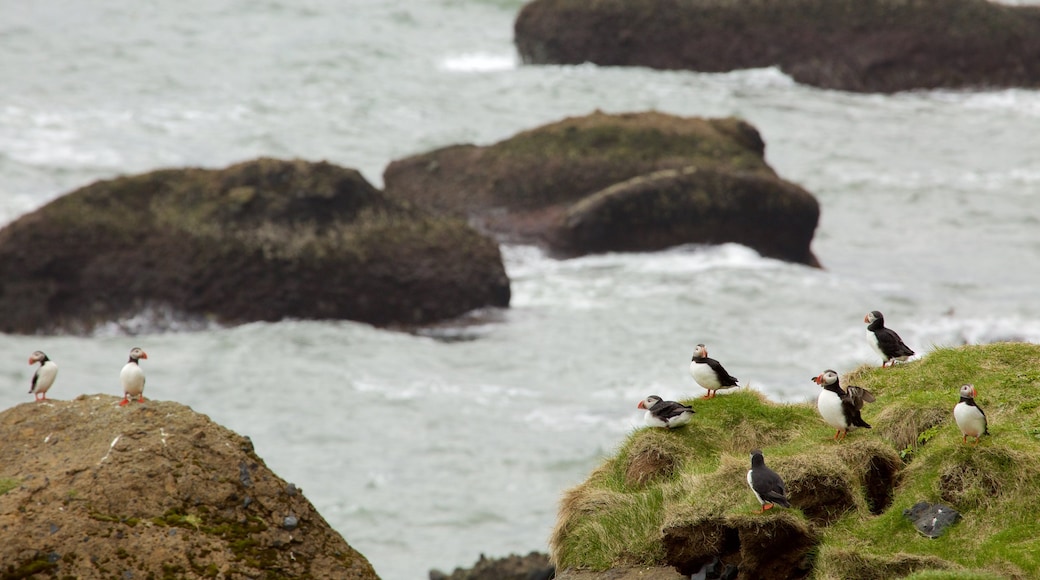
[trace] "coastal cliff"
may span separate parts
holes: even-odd
[[[176,402],[149,401],[120,408],[118,396],[84,395],[72,401],[49,400],[39,403],[23,403],[0,414],[0,555],[0,577],[25,578],[39,573],[61,578],[334,578],[360,580],[379,579],[369,562],[328,525],[300,489],[276,476],[256,453],[250,440],[217,424],[204,415]]]
[[[707,401],[688,400],[698,411],[690,425],[675,431],[638,428],[588,480],[564,494],[550,552],[562,578],[598,579],[624,576],[622,570],[675,570],[686,576],[725,567],[738,578],[901,578],[930,569],[957,578],[1034,578],[1040,571],[1040,526],[1033,514],[1040,477],[1040,345],[1007,343],[936,350],[919,360],[892,368],[862,367],[841,378],[841,384],[869,388],[877,397],[862,413],[873,428],[852,431],[844,442],[833,441],[834,430],[822,423],[813,404],[776,404],[749,388]],[[769,465],[784,478],[793,508],[757,513],[759,505],[745,481],[751,449],[762,448]],[[976,446],[964,442],[951,414],[963,383],[974,383],[991,432]],[[940,503],[959,511],[963,519],[937,539],[923,536],[903,513],[921,501]]]

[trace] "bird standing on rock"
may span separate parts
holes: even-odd
[[[129,360],[123,367],[120,374],[120,378],[124,392],[124,397],[119,406],[124,406],[128,404],[130,397],[137,397],[140,404],[146,401],[143,397],[143,392],[145,384],[145,376],[139,364],[139,360],[148,358],[147,354],[141,348],[135,347],[130,351]]]
[[[672,401],[665,401],[657,395],[650,395],[638,404],[637,408],[646,410],[645,421],[648,426],[655,427],[663,427],[673,429],[688,424],[695,412],[691,407]]]
[[[845,438],[848,430],[857,427],[872,428],[862,419],[860,411],[866,402],[873,402],[876,398],[866,389],[855,386],[850,386],[847,392],[840,387],[838,374],[832,370],[827,370],[812,380],[823,388],[818,398],[817,404],[819,413],[826,423],[837,430],[833,439],[840,440]]]
[[[776,505],[788,508],[792,507],[787,498],[784,482],[777,473],[765,465],[764,458],[762,451],[756,449],[751,452],[751,468],[747,473],[747,481],[749,486],[762,506],[758,513],[762,513]]]
[[[868,339],[871,345],[881,356],[883,360],[882,367],[888,366],[894,366],[896,360],[903,362],[916,353],[906,345],[895,331],[885,327],[883,313],[875,310],[866,314],[863,321],[868,324]]]
[[[34,394],[36,401],[46,400],[46,394],[55,381],[58,370],[58,366],[42,351],[34,351],[29,358],[29,365],[40,363],[33,376],[29,393]]]
[[[966,443],[968,437],[974,437],[974,445],[977,445],[982,435],[988,435],[988,422],[984,412],[976,403],[974,399],[977,395],[975,387],[971,384],[965,384],[960,387],[960,400],[955,406],[953,412],[955,420],[962,434],[962,442]]]
[[[697,344],[689,368],[691,375],[700,386],[709,392],[702,398],[709,399],[715,397],[717,391],[721,389],[727,389],[739,386],[738,379],[730,375],[717,360],[708,357],[708,353],[705,344]]]

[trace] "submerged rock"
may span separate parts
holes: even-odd
[[[152,401],[120,408],[115,396],[93,395],[67,401],[22,404],[0,413],[0,481],[8,482],[0,499],[0,571],[12,574],[33,570],[64,578],[164,578],[169,577],[378,579],[369,562],[334,531],[304,496],[283,494],[286,485],[254,452],[245,450],[244,438],[179,403]],[[290,512],[297,523],[291,529],[282,525]],[[243,464],[251,476],[244,482],[239,472]]]
[[[534,0],[523,7],[515,21],[515,43],[524,62],[534,64],[578,64],[587,62],[607,66],[635,66],[715,72],[776,66],[799,82],[824,88],[864,92],[891,92],[915,89],[1040,86],[1040,8],[1033,6],[1009,6],[983,0],[746,0],[727,2],[712,0],[613,0],[598,2],[579,0]]]
[[[425,324],[452,318],[477,308],[509,305],[509,284],[497,244],[457,219],[438,217],[385,197],[357,172],[326,163],[261,159],[222,169],[171,169],[98,182],[61,197],[0,230],[0,331],[21,333],[89,331],[100,324],[156,309],[228,323],[277,320],[288,317],[310,319],[349,319],[381,326]]]
[[[490,146],[457,145],[395,161],[385,169],[386,194],[441,213],[467,218],[480,228],[506,241],[537,244],[556,255],[565,257],[612,251],[653,251],[684,244],[742,243],[769,257],[818,266],[809,246],[819,218],[819,204],[809,192],[779,178],[764,160],[765,145],[756,128],[741,120],[686,118],[654,112],[612,115],[598,112],[535,128]]]
[[[532,552],[525,556],[513,554],[502,558],[487,558],[483,553],[473,567],[467,569],[457,568],[450,575],[438,570],[431,570],[428,575],[430,580],[550,580],[554,578],[555,568],[550,564],[548,554]]]

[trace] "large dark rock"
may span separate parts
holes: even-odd
[[[747,245],[764,255],[806,264],[817,265],[809,247],[820,212],[814,196],[797,186],[779,179],[763,158],[765,146],[756,128],[741,120],[685,118],[655,112],[611,115],[598,112],[539,127],[486,147],[463,145],[448,147],[390,163],[384,174],[386,194],[440,212],[469,218],[472,223],[506,241],[537,243],[560,257],[611,251],[650,251],[682,244],[735,242]]]
[[[825,88],[865,92],[891,92],[915,89],[989,87],[1040,87],[1040,7],[1006,6],[982,0],[741,0],[730,2],[711,0],[533,0],[521,10],[515,23],[515,43],[524,62],[535,64],[576,64],[587,62],[608,66],[643,66],[661,69],[684,69],[707,72],[776,66],[799,82]]]
[[[120,408],[118,396],[84,395],[74,400],[21,404],[0,413],[0,550],[0,577],[11,578],[295,578],[379,579],[368,561],[333,530],[298,488],[275,475],[256,453],[250,440],[175,402],[151,401]]]
[[[385,197],[356,171],[325,163],[262,159],[219,170],[173,169],[97,182],[62,197],[0,230],[0,331],[21,333],[88,330],[100,323],[157,307],[231,323],[288,318],[347,319],[379,325],[418,325],[454,317],[476,308],[508,305],[510,290],[497,244],[457,219],[438,217]]]

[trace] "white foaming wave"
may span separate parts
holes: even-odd
[[[708,73],[734,82],[744,88],[758,89],[769,88],[785,88],[798,86],[791,77],[775,66],[761,68],[743,69],[722,73]]]
[[[519,66],[516,56],[512,54],[467,53],[442,59],[438,66],[442,70],[453,72],[472,73],[495,72],[513,70]]]
[[[749,247],[734,243],[726,243],[718,245],[686,244],[654,252],[616,252],[589,255],[565,260],[552,259],[535,246],[502,246],[504,263],[511,279],[520,279],[539,273],[609,270],[624,269],[641,273],[674,273],[685,274],[717,269],[771,269],[783,267],[785,262],[765,257]]]
[[[112,321],[105,322],[96,326],[87,333],[90,337],[107,338],[125,336],[134,336],[175,332],[194,332],[220,329],[224,326],[204,316],[188,314],[166,305],[153,305],[145,308],[135,314]]]
[[[883,188],[887,190],[914,191],[925,189],[944,188],[967,191],[987,191],[1014,194],[1024,187],[1040,183],[1040,168],[1017,168],[1009,171],[969,171],[953,172],[945,170],[919,171],[905,173],[866,171],[848,171],[828,174],[828,181],[848,187],[862,187]]]
[[[927,93],[928,97],[944,103],[959,104],[968,109],[994,111],[1002,110],[1032,116],[1040,116],[1040,93],[1034,90],[1012,88],[1014,89],[990,90],[965,90],[961,91],[951,90],[938,90]]]
[[[602,429],[615,433],[627,433],[633,426],[633,417],[621,417],[615,416],[609,417],[583,412],[576,412],[572,409],[535,409],[525,414],[522,419],[525,423],[529,423],[543,430],[558,432],[585,431],[591,428]]]
[[[945,316],[908,325],[908,333],[916,335],[921,344],[943,347],[953,347],[972,344],[987,344],[1003,342],[1019,342],[1040,343],[1040,320],[1017,317],[961,318],[954,316]],[[924,348],[914,348],[920,352]]]

